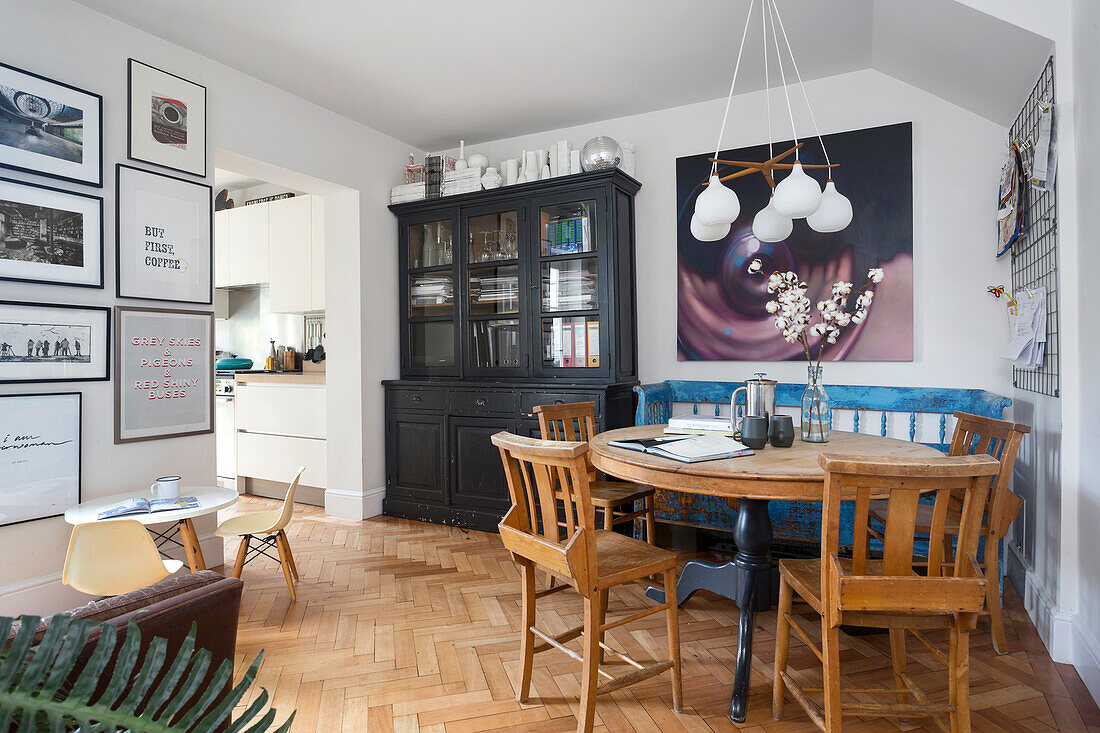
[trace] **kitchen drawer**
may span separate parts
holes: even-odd
[[[306,470],[301,480],[302,485],[327,488],[327,458],[326,441],[317,439],[237,432],[237,475],[258,478],[287,483],[292,479],[299,466],[305,466]]]
[[[244,383],[235,386],[235,415],[236,429],[244,431],[319,438],[326,438],[326,390],[324,386],[311,385]]]
[[[516,411],[516,393],[509,391],[455,391],[448,394],[448,408],[450,412],[469,413],[504,413],[511,414]]]
[[[525,392],[520,395],[520,413],[524,416],[533,416],[535,405],[556,404],[562,404],[591,401],[595,403],[594,412],[597,417],[601,415],[601,393],[558,393],[536,392]]]
[[[407,389],[393,389],[389,390],[390,407],[397,410],[416,409],[441,411],[445,409],[447,396],[446,392],[436,389],[420,389],[411,388]]]

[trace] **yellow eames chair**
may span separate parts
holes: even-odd
[[[71,536],[63,571],[62,583],[84,593],[97,596],[116,596],[154,584],[183,567],[183,561],[172,559],[163,559],[147,529],[135,520],[116,520],[75,525]]]
[[[277,560],[281,565],[292,599],[297,600],[294,583],[299,577],[288,540],[284,531],[293,514],[293,501],[298,483],[306,468],[301,466],[289,486],[282,507],[276,510],[239,515],[225,521],[215,530],[215,535],[223,538],[242,537],[233,571],[233,577],[239,578],[245,564],[261,555]],[[269,555],[266,551],[272,548],[278,549],[278,558]],[[257,536],[257,545],[250,550],[250,541]]]

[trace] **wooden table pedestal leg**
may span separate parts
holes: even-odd
[[[179,528],[180,534],[187,558],[188,564],[192,572],[197,572],[206,569],[203,553],[191,518],[179,521]]]

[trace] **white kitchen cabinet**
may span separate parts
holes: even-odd
[[[311,223],[312,227],[311,252],[311,311],[323,311],[325,307],[325,247],[324,224],[324,199],[320,197],[312,197]]]
[[[230,209],[214,212],[214,285],[217,288],[230,286],[230,256],[229,221]]]
[[[237,429],[252,432],[270,433],[301,437],[326,438],[326,394],[324,386],[256,383],[238,383],[235,389],[235,416]]]
[[[300,313],[312,310],[312,242],[313,238],[312,213],[313,196],[297,196],[292,198],[274,201],[266,204],[269,213],[270,309],[272,313]]]
[[[229,271],[230,286],[239,286],[266,283],[270,282],[269,265],[269,211],[265,203],[231,209],[228,213]]]
[[[327,488],[327,445],[325,440],[243,432],[237,431],[237,472],[239,476],[288,483],[294,476],[299,466],[305,466],[306,470],[301,479],[301,484],[318,488]]]

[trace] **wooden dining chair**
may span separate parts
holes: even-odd
[[[240,578],[244,565],[262,555],[278,562],[282,569],[292,600],[296,600],[296,592],[294,584],[299,578],[289,541],[284,530],[293,516],[294,498],[299,481],[307,467],[301,465],[290,483],[282,505],[279,509],[244,514],[232,517],[221,523],[215,532],[216,536],[225,538],[237,537],[241,539],[233,570],[233,577]],[[267,554],[270,549],[277,550],[278,557]],[[250,548],[250,543],[255,537],[257,545]]]
[[[502,432],[491,437],[500,452],[513,505],[499,525],[501,538],[522,572],[521,672],[516,698],[523,703],[529,697],[534,654],[554,648],[583,664],[577,733],[593,731],[596,695],[610,692],[671,670],[674,711],[680,712],[682,705],[678,619],[676,602],[667,602],[606,621],[608,589],[657,573],[662,573],[666,598],[675,599],[675,554],[613,531],[595,529],[595,511],[591,496],[586,442],[540,440]],[[645,665],[604,643],[605,632],[662,611],[666,613],[669,659]],[[536,599],[572,587],[583,597],[583,624],[552,636],[536,627]],[[601,652],[628,664],[634,669],[616,678],[600,667]],[[552,573],[566,583],[536,593],[535,568]],[[582,648],[580,655],[564,645],[579,637]],[[564,521],[560,521],[558,498],[564,499]]]
[[[654,489],[628,482],[599,480],[586,453],[586,465],[593,505],[602,515],[604,529],[612,529],[617,525],[632,523],[639,517],[644,517],[646,542],[655,544],[656,527],[655,522]],[[538,416],[542,440],[576,441],[589,441],[595,433],[594,401],[585,402],[534,406],[534,412]],[[643,502],[642,509],[635,509],[639,501]]]
[[[84,593],[96,596],[116,596],[154,584],[182,568],[183,561],[162,558],[148,530],[139,522],[128,519],[78,524],[73,528],[63,568],[62,583]]]
[[[819,728],[832,733],[841,733],[841,716],[932,717],[939,726],[954,733],[970,731],[969,688],[969,633],[984,602],[987,583],[975,558],[982,515],[991,478],[997,474],[999,462],[987,455],[908,460],[822,454],[820,462],[825,471],[820,560],[779,560],[780,586],[773,691],[773,717],[781,719],[787,689]],[[888,628],[894,688],[841,689],[839,625]],[[948,675],[948,703],[933,703],[906,671],[906,636],[909,632],[947,666]],[[822,662],[823,686],[819,689],[803,688],[787,670],[790,636],[792,629]],[[914,573],[913,536],[921,494],[934,495],[927,575]],[[883,559],[871,560],[867,530],[871,495],[888,494]],[[841,497],[855,497],[855,545],[851,561],[838,557]],[[950,504],[957,498],[961,503],[956,560],[951,571],[945,563],[942,540]],[[820,616],[821,647],[790,613],[795,592]],[[924,635],[930,630],[949,631],[949,650],[946,655]],[[896,696],[896,702],[866,702],[871,695]],[[810,697],[819,692],[823,697],[823,705]],[[841,696],[853,694],[858,697],[842,703]]]
[[[992,641],[995,650],[1002,654],[1008,650],[1004,627],[1000,577],[1000,541],[1006,536],[1023,503],[1009,488],[1016,458],[1024,435],[1030,433],[1031,426],[955,411],[956,423],[947,455],[989,454],[1000,461],[999,471],[993,482],[984,510],[980,533],[979,564],[989,581],[985,611],[989,615]],[[945,526],[944,549],[945,562],[951,563],[952,549],[958,530],[961,507],[957,503],[949,508]],[[871,501],[870,515],[874,521],[867,525],[871,537],[882,540],[887,514],[886,502]],[[918,507],[916,523],[916,539],[923,540],[929,536],[934,512],[931,505],[923,504]]]

